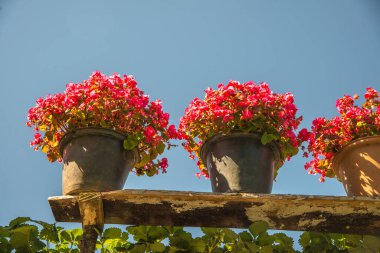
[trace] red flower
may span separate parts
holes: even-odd
[[[249,109],[250,108],[247,108],[243,110],[241,118],[243,120],[248,120],[252,118],[253,116],[253,115]]]
[[[307,151],[313,158],[313,160],[305,164],[305,168],[309,169],[309,173],[313,174],[317,173],[321,175],[320,181],[324,183],[324,177],[334,177],[335,175],[332,169],[332,162],[336,153],[349,142],[358,138],[380,134],[380,123],[379,105],[380,103],[379,92],[372,88],[367,88],[364,96],[366,100],[362,106],[355,105],[355,101],[360,97],[356,93],[353,97],[346,95],[336,101],[336,106],[340,115],[328,120],[324,118],[316,118],[312,123],[311,130],[308,134],[308,139],[305,131],[301,130],[299,134],[301,141],[308,141]],[[306,146],[302,146],[304,151]],[[307,153],[303,156],[308,157]]]
[[[296,117],[297,109],[294,103],[294,99],[292,93],[276,94],[271,91],[267,83],[262,83],[256,86],[253,82],[241,83],[234,81],[230,81],[227,85],[219,84],[217,89],[207,88],[205,91],[205,97],[203,101],[198,98],[194,98],[190,103],[189,107],[185,109],[185,114],[180,120],[178,131],[178,136],[185,140],[183,147],[190,153],[190,157],[198,157],[197,163],[202,175],[208,178],[208,173],[203,163],[199,160],[201,141],[205,141],[212,136],[222,133],[228,133],[234,130],[239,129],[243,131],[254,131],[260,134],[266,133],[275,136],[277,143],[280,147],[283,159],[295,155],[299,144],[295,132],[302,119],[301,117]]]
[[[177,133],[176,129],[174,125],[170,125],[168,128],[168,133],[170,138],[172,138],[176,139],[177,137]]]
[[[375,99],[373,98],[379,97],[379,94],[375,89],[371,88],[366,88],[366,92],[364,96],[366,100]]]
[[[26,125],[32,128],[36,133],[30,144],[36,150],[41,149],[48,154],[51,161],[61,160],[58,148],[59,141],[64,134],[74,129],[91,126],[114,129],[131,137],[130,143],[139,150],[140,156],[149,154],[149,157],[155,157],[159,146],[160,153],[163,148],[170,147],[169,139],[177,138],[174,126],[168,128],[169,114],[163,111],[160,99],[150,103],[149,97],[137,87],[137,83],[132,76],[124,75],[122,79],[118,74],[107,76],[95,71],[89,78],[81,83],[70,83],[66,85],[66,90],[62,93],[46,96],[45,99],[38,98],[35,107],[29,108]],[[136,165],[135,172],[140,175],[147,173],[157,173],[160,169],[164,174],[166,170],[165,163],[162,163],[163,167],[159,167],[159,160],[154,161],[140,157],[141,162]]]
[[[145,140],[148,143],[152,142],[157,133],[155,129],[151,126],[147,126],[144,132]]]
[[[309,140],[310,134],[306,128],[304,128],[300,130],[297,137],[299,139],[303,142],[305,142]]]
[[[168,159],[166,158],[161,158],[163,159],[159,162],[159,166],[163,169],[169,168],[168,167]]]

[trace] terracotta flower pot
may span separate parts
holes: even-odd
[[[64,195],[73,195],[89,191],[109,191],[122,189],[128,176],[129,172],[134,166],[138,158],[137,151],[126,151],[123,147],[123,141],[126,136],[116,131],[100,128],[91,127],[87,128],[81,128],[64,135],[60,142],[60,152],[63,160],[62,183],[62,190]]]
[[[201,149],[201,159],[208,169],[210,177],[213,192],[237,192],[260,193],[271,193],[275,166],[279,160],[280,154],[277,146],[273,144],[262,145],[260,136],[255,134],[237,133],[233,133],[226,135],[218,135],[205,142]]]
[[[335,173],[343,184],[348,196],[380,196],[380,136],[372,136],[370,137],[361,138],[347,144],[344,148],[337,153],[333,161],[333,168]]]

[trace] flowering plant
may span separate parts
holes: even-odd
[[[168,158],[156,159],[166,149],[172,147],[168,140],[177,138],[177,133],[174,125],[168,126],[169,120],[169,114],[163,112],[160,99],[150,103],[149,98],[138,88],[133,76],[125,76],[121,77],[117,74],[108,77],[98,72],[94,72],[89,78],[81,83],[71,83],[67,84],[65,92],[47,96],[45,99],[38,98],[35,106],[29,109],[26,125],[35,129],[34,139],[30,143],[35,150],[41,149],[46,154],[50,162],[61,161],[61,156],[59,152],[59,142],[63,135],[75,129],[87,127],[100,127],[115,130],[125,134],[124,149],[129,150],[138,149],[140,158],[134,170],[139,176],[145,174],[152,176],[160,170],[165,173],[168,166]]]
[[[296,117],[297,110],[291,93],[279,94],[273,93],[265,82],[257,85],[252,82],[242,83],[235,81],[230,81],[227,85],[219,84],[218,89],[206,88],[204,101],[196,97],[185,111],[185,115],[180,119],[180,123],[178,131],[181,138],[185,140],[183,144],[184,148],[190,153],[190,158],[194,159],[197,157],[197,164],[200,170],[196,175],[199,177],[202,175],[208,178],[208,173],[207,169],[200,159],[200,150],[203,143],[208,139],[218,134],[227,134],[233,131],[238,130],[244,132],[253,132],[261,135],[261,141],[264,145],[270,142],[275,142],[279,148],[281,155],[281,160],[277,165],[275,169],[275,175],[283,163],[285,158],[289,158],[298,153],[298,148],[300,144],[296,137],[295,132],[303,117]]]
[[[303,141],[308,141],[307,151],[303,145],[304,156],[308,157],[310,153],[314,159],[304,165],[310,174],[321,174],[320,181],[323,182],[326,177],[334,177],[336,176],[332,168],[333,159],[336,153],[351,141],[362,137],[380,135],[380,93],[372,88],[367,88],[364,97],[366,102],[360,107],[353,103],[360,97],[357,95],[352,96],[346,95],[336,101],[336,106],[340,115],[328,120],[323,117],[316,118],[312,123],[311,132],[306,129],[302,129],[299,134],[299,138]]]

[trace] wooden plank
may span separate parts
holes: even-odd
[[[192,192],[166,191],[138,190],[120,190],[122,191],[106,192],[102,193],[105,223],[114,224],[147,225],[191,226],[241,228],[247,228],[253,221],[262,220],[268,222],[271,228],[282,230],[315,231],[360,234],[369,234],[380,235],[380,197],[344,197],[322,196],[287,195],[251,194],[227,193],[223,194]],[[77,196],[59,196],[48,198],[55,218],[59,222],[82,222],[78,206]]]

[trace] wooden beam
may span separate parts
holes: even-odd
[[[271,229],[288,230],[311,231],[380,235],[380,197],[344,197],[322,196],[288,195],[248,194],[227,193],[223,194],[192,192],[166,191],[138,190],[122,190],[111,192],[102,192],[105,223],[116,224],[143,225],[197,226],[210,227],[245,228],[255,221],[260,220],[267,221]],[[59,196],[48,198],[55,218],[59,222],[81,222],[77,196]]]

